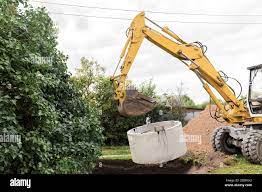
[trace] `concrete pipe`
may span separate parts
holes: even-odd
[[[173,160],[182,156],[186,153],[187,149],[186,144],[184,139],[183,130],[181,122],[177,121],[162,121],[164,122],[151,123],[131,129],[127,133],[131,153],[132,161],[138,164],[161,164]]]

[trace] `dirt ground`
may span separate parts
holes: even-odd
[[[142,165],[136,164],[130,160],[99,160],[92,174],[206,174],[214,169],[225,166],[233,160],[233,158],[229,156],[225,156],[224,154],[212,152],[208,154],[205,153],[194,154],[190,152],[185,155],[185,156],[175,160],[167,162],[161,167],[158,165]]]
[[[189,164],[183,164],[180,160],[176,160],[169,162],[161,167],[157,165],[141,165],[133,163],[132,160],[100,160],[95,169],[94,174],[177,174],[188,173],[192,166],[189,162]]]
[[[161,167],[158,165],[139,165],[132,162],[132,160],[100,160],[97,164],[95,169],[94,174],[200,174],[204,174],[208,173],[212,170],[221,167],[227,166],[234,161],[234,156],[229,156],[213,151],[212,146],[210,140],[213,130],[217,127],[223,126],[227,124],[223,123],[220,123],[210,117],[209,110],[208,107],[193,119],[184,127],[184,135],[192,135],[196,136],[202,140],[198,141],[187,139],[187,145],[188,151],[186,155],[178,159],[168,162]],[[214,112],[216,106],[212,106],[210,110]]]

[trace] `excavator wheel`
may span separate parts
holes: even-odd
[[[262,164],[262,132],[257,130],[253,130],[249,132],[248,132],[246,136],[244,138],[242,142],[241,149],[242,153],[247,159],[253,163],[258,164]]]
[[[240,152],[238,151],[240,151],[238,147],[235,146],[230,142],[234,139],[230,136],[229,132],[231,131],[226,127],[219,127],[215,129],[211,138],[212,145],[214,150],[217,151],[222,152],[226,154],[235,154]]]

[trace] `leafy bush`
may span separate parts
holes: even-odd
[[[87,173],[91,171],[97,158],[100,154],[100,146],[103,140],[98,111],[83,100],[80,92],[74,86],[70,80],[67,71],[66,61],[67,57],[56,48],[57,44],[57,30],[44,8],[33,9],[32,7],[28,6],[26,1],[20,0],[2,0],[0,6],[0,120],[0,134],[15,134],[20,135],[22,139],[20,143],[0,143],[0,173]]]

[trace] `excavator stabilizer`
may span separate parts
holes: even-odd
[[[136,90],[126,90],[126,96],[123,102],[121,102],[123,103],[118,105],[118,109],[119,113],[123,116],[137,116],[145,114],[153,110],[157,103],[155,99],[151,98],[140,93]]]

